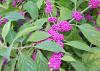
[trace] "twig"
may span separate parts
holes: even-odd
[[[81,14],[82,14],[92,6],[90,6],[86,7],[82,12],[81,10]],[[70,23],[75,19],[73,18],[68,22]]]

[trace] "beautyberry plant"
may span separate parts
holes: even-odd
[[[0,0],[0,71],[100,71],[100,20],[100,0]]]

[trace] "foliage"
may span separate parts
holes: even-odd
[[[46,0],[4,0],[0,0],[0,71],[53,71],[53,69],[49,67],[50,62],[49,61],[53,53],[62,53],[62,55],[61,59],[62,63],[59,69],[57,70],[62,71],[99,71],[100,69],[100,8],[92,9],[88,6],[88,2],[92,0],[50,0],[53,10],[52,14],[46,14],[45,12],[46,8]],[[64,40],[62,40],[63,44],[59,45],[55,40],[51,38],[54,35],[49,34],[48,31],[52,25],[57,24],[61,21],[65,21],[65,20],[69,21],[72,27],[72,29],[66,32],[61,32],[60,30],[60,33],[64,35]],[[72,15],[73,11],[77,11],[76,10],[81,12],[82,16],[84,16],[84,17],[81,21],[77,21],[77,20],[72,18]],[[53,23],[47,18],[51,17],[57,17],[58,21]],[[59,37],[61,37],[56,35],[58,39]],[[62,47],[64,43],[64,47],[62,49]],[[100,7],[100,2],[99,1],[99,5]],[[62,28],[66,28],[68,27],[64,27]],[[16,3],[13,2],[16,1]]]

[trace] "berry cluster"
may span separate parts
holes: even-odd
[[[72,17],[76,20],[79,21],[83,19],[83,17],[79,11],[75,11],[72,13]]]
[[[63,48],[64,46],[63,39],[64,41],[64,35],[59,33],[60,32],[66,32],[71,30],[72,29],[72,25],[68,22],[66,21],[62,21],[58,22],[60,21],[56,18],[58,17],[49,17],[48,20],[48,22],[53,23],[58,23],[53,25],[52,26],[48,31],[48,32],[51,36],[48,40],[54,41]],[[63,53],[52,53],[52,54],[49,60],[49,68],[55,70],[59,70],[60,66],[62,62],[61,59],[63,55]],[[45,10],[47,14],[51,14],[52,12],[52,6],[49,0],[47,0],[46,3],[46,9]],[[49,3],[48,4],[48,2],[49,2]]]
[[[57,24],[52,25],[52,26],[48,31],[48,32],[51,36],[49,40],[53,40],[54,41],[58,44],[63,48],[64,46],[63,39],[64,41],[64,35],[59,33],[60,32],[66,32],[71,30],[72,28],[71,24],[66,21],[62,21]],[[53,53],[49,60],[49,68],[54,70],[58,70],[59,69],[62,62],[61,61],[62,55],[63,57],[62,53]]]
[[[88,2],[89,7],[93,9],[96,8],[100,7],[100,0],[89,0],[89,4]],[[72,17],[76,20],[79,21],[83,19],[84,18],[80,12],[79,11],[75,11],[72,13]],[[88,13],[86,17],[87,20],[91,20],[92,18]]]
[[[92,21],[93,19],[93,18],[90,13],[88,13],[85,15],[85,19],[88,21]]]
[[[50,17],[49,16],[48,21],[54,23],[52,22],[57,22],[58,19],[55,17]]]
[[[49,30],[48,29],[48,34],[49,34],[52,36],[45,40],[55,41],[59,46],[61,46],[63,49],[64,47],[64,42],[63,44],[64,36],[64,35],[60,33],[63,32],[67,32],[71,31],[73,27],[68,21],[64,20],[65,21],[61,21],[56,17],[51,17],[52,15],[53,7],[52,6],[52,2],[51,4],[50,0],[46,0],[46,5],[45,12],[48,16],[49,13],[50,17],[48,18],[48,22],[53,23],[53,24]],[[60,52],[58,53],[54,52],[53,54],[52,52],[51,58],[50,56],[49,63],[48,64],[50,69],[57,70],[59,70],[60,67],[62,62],[61,59],[62,58],[64,54]],[[88,13],[84,16],[86,17],[83,16],[81,12],[77,11],[73,11],[72,16],[73,19],[79,22],[80,21],[81,21],[84,17],[87,21],[91,21],[92,20],[93,22],[93,19],[90,13]],[[89,0],[89,7],[92,8],[96,8],[100,7],[100,0]],[[33,54],[33,58],[35,61],[36,57],[35,55],[37,54]],[[96,28],[98,30],[100,30],[100,29]],[[38,42],[38,44],[40,43],[42,42]]]
[[[69,22],[65,21],[60,21],[59,23],[59,20],[55,17],[49,17],[48,20],[48,22],[53,23],[54,23],[54,25],[52,25],[50,29],[49,28],[48,33],[52,36],[48,39],[54,41],[58,44],[63,48],[64,46],[63,39],[64,41],[64,35],[59,33],[60,32],[67,32],[71,30],[72,30],[72,26]],[[63,55],[63,53],[53,53],[49,60],[49,68],[55,70],[59,70],[60,66],[62,62],[61,63],[61,59]],[[84,17],[81,13],[82,12],[76,11],[75,10],[72,14],[73,19],[75,19],[77,21],[81,21]],[[100,6],[100,1],[98,0],[90,0],[89,2],[89,6],[92,8],[96,8]],[[52,6],[49,0],[47,0],[46,3],[46,9],[45,10],[47,14],[51,14],[52,12]],[[91,19],[92,21],[92,16],[88,13],[85,17],[85,18],[90,21]],[[55,24],[56,22],[58,24]]]
[[[62,53],[53,53],[50,59],[49,58],[49,62],[48,65],[49,63],[49,68],[50,68],[54,70],[59,70],[61,63],[61,59],[63,55]]]
[[[52,4],[51,4],[50,0],[46,0],[46,6],[45,11],[47,14],[51,14],[53,10]]]
[[[89,6],[92,8],[96,8],[100,7],[100,0],[89,0]]]

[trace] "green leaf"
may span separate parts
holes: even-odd
[[[42,5],[44,0],[38,0],[37,3],[38,8],[40,9],[41,5]]]
[[[49,71],[48,65],[48,61],[47,60],[40,51],[38,51],[36,57],[36,61],[38,66],[38,70],[36,71]]]
[[[9,6],[12,2],[12,0],[7,0],[5,3],[7,10],[9,7]]]
[[[33,3],[35,3],[39,0],[32,0]]]
[[[32,56],[32,55],[34,51],[34,46],[32,47],[28,50],[23,50],[23,53],[28,56]]]
[[[71,10],[67,8],[61,7],[60,10],[60,19],[62,20],[66,20],[71,19],[72,10],[71,12]]]
[[[76,0],[70,0],[75,3],[78,1]]]
[[[10,61],[5,65],[4,70],[5,71],[15,71],[16,60],[15,59]]]
[[[100,52],[96,52],[98,53],[84,53],[82,57],[82,59],[85,65],[88,70],[89,71],[99,71],[100,69]]]
[[[29,27],[18,32],[16,36],[13,41],[13,42],[20,37],[29,33],[36,30],[40,29],[42,27],[35,26],[33,27]]]
[[[32,24],[28,23],[24,23],[19,29],[19,31],[23,30],[32,26],[34,26]]]
[[[16,35],[16,32],[11,29],[10,30],[5,39],[6,42],[10,44],[11,44]]]
[[[52,41],[45,41],[35,46],[35,48],[37,48],[50,51],[57,52],[65,52],[63,48],[61,47],[56,43]]]
[[[96,47],[92,47],[92,50],[95,52],[100,52],[100,48]]]
[[[43,26],[44,23],[47,22],[47,18],[41,18],[43,19],[39,19],[34,22],[33,25],[38,26]]]
[[[0,39],[0,46],[2,46],[2,43]]]
[[[9,59],[11,50],[9,47],[4,48],[0,46],[0,56],[2,56],[8,59]]]
[[[35,62],[28,56],[27,56],[22,53],[21,52],[18,58],[18,62],[17,67],[18,65],[18,71],[37,71],[37,67]]]
[[[58,11],[57,7],[53,6],[53,9],[52,16],[57,16],[57,11]]]
[[[75,62],[76,61],[72,56],[65,54],[62,58],[62,60],[69,62]]]
[[[42,31],[37,31],[33,33],[32,34],[29,38],[28,41],[36,42],[39,41],[43,40],[51,36],[46,32]]]
[[[80,36],[80,35],[77,29],[75,28],[73,28],[73,29],[68,36],[65,36],[65,40],[70,41],[77,40],[81,41],[82,39]]]
[[[5,39],[10,30],[11,22],[10,20],[9,22],[7,22],[4,26],[2,30],[2,36],[5,42]]]
[[[72,2],[69,0],[59,0],[58,5],[59,4],[66,8],[71,9],[72,9],[72,5],[71,7]],[[58,0],[57,0],[57,1],[58,1]]]
[[[51,26],[50,23],[47,23],[46,26],[45,31],[49,31],[47,30],[50,29]]]
[[[95,28],[88,24],[84,24],[80,26],[77,27],[79,27],[81,31],[88,40],[93,44],[99,47],[100,47],[100,43],[97,42],[100,42],[100,32],[95,29]]]
[[[37,4],[32,2],[33,1],[29,1],[25,3],[23,7],[24,9],[25,10],[29,13],[33,20],[37,18],[38,16],[38,9]]]
[[[2,63],[3,57],[0,57],[0,71],[2,70]]]
[[[74,4],[75,11],[77,8],[77,2],[79,1],[75,0],[71,0]]]
[[[96,21],[97,24],[100,28],[100,15],[99,15]]]
[[[70,64],[74,67],[75,71],[87,71],[85,66],[82,62],[78,61],[74,62],[73,62]]]
[[[83,50],[91,52],[95,52],[92,50],[93,49],[89,47],[89,46],[82,42],[78,41],[71,41],[67,43],[64,44],[66,44],[73,47],[77,49]]]
[[[2,59],[4,58],[0,56],[0,64],[2,64]]]
[[[60,67],[60,71],[67,71],[65,69],[61,68]]]
[[[24,19],[24,15],[23,17],[20,13],[14,12],[9,12],[11,13],[6,13],[8,14],[4,17],[7,18],[8,20],[15,21],[16,21],[20,19]]]

